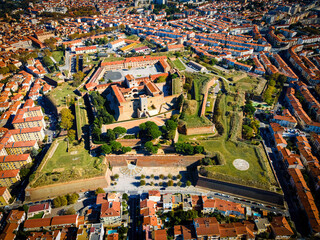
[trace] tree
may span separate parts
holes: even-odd
[[[79,195],[76,193],[74,193],[70,195],[69,194],[65,197],[67,197],[68,205],[76,203],[79,198]]]
[[[44,52],[45,56],[51,57],[52,55],[52,54],[49,49],[45,49]]]
[[[243,125],[243,132],[242,130],[244,138],[249,139],[251,139],[253,136],[253,128],[251,128],[251,127],[247,125]]]
[[[95,195],[98,195],[100,193],[105,193],[105,191],[101,188],[97,188],[95,191]]]
[[[117,138],[121,135],[126,133],[127,131],[127,129],[123,127],[122,127],[118,126],[120,127],[115,127],[113,130]]]
[[[147,141],[149,142],[146,142],[144,146],[145,146],[145,148],[147,151],[152,153],[155,154],[158,152],[158,146],[154,146],[152,142],[151,141]]]
[[[150,178],[151,177],[153,180],[154,178],[154,174],[151,174]]]
[[[159,128],[156,123],[149,121],[146,122],[139,125],[140,131],[140,137],[145,138],[151,140],[159,137],[160,135],[161,137],[161,130],[160,132]]]
[[[65,108],[61,110],[61,122],[60,124],[61,128],[68,130],[72,127],[74,118],[74,116],[71,111],[70,109],[66,108]]]
[[[54,207],[57,208],[62,206],[66,206],[68,203],[66,196],[60,196],[56,197],[53,201]]]
[[[190,155],[193,155],[195,153],[194,148],[191,144],[187,143],[176,143],[175,146],[176,151],[179,153]],[[200,149],[198,148],[199,150],[197,151],[200,151]]]
[[[167,186],[173,186],[173,180],[170,180],[167,182]]]
[[[188,180],[186,183],[187,188],[188,187],[191,186],[191,182]]]
[[[162,174],[160,174],[159,178],[162,179],[164,179],[164,175]]]
[[[78,73],[73,74],[73,82],[72,84],[74,87],[78,87],[81,83],[84,77],[84,73],[81,71],[76,72]]]
[[[244,107],[244,113],[251,115],[256,111],[254,110],[256,110],[254,106],[251,105],[253,104],[247,103]]]
[[[129,199],[128,194],[127,193],[123,193],[122,198],[123,200],[128,201]]]
[[[75,215],[76,213],[75,209],[72,207],[70,208],[66,211],[65,210],[65,215]]]
[[[122,153],[125,153],[123,154],[130,152],[131,152],[132,148],[131,147],[127,147],[123,146],[121,149]]]
[[[142,174],[140,177],[140,179],[145,179],[145,175]]]
[[[182,177],[181,173],[180,175],[179,173],[177,176],[177,180],[178,178],[180,180]]]
[[[114,141],[116,139],[116,135],[114,131],[112,129],[108,129],[106,133],[106,138],[108,143],[109,142]]]
[[[49,67],[53,65],[54,64],[51,58],[47,56],[45,56],[44,58],[43,56],[43,61],[46,66]]]
[[[140,186],[144,186],[146,184],[145,180],[140,180]]]
[[[101,151],[105,154],[110,154],[112,150],[110,146],[106,144],[102,144],[104,145],[100,146]]]
[[[116,141],[111,141],[110,144],[111,148],[113,152],[117,152],[121,150],[122,146],[121,143],[120,143]]]
[[[38,150],[33,147],[30,154],[32,158],[35,158],[38,154],[39,153]]]
[[[169,179],[172,179],[173,178],[172,174],[169,173],[168,176]]]
[[[198,145],[194,147],[194,153],[196,154],[200,154],[204,152],[204,148],[205,147],[201,146]]]
[[[76,132],[75,130],[71,129],[69,129],[67,135],[68,137],[70,142],[74,141],[75,140]]]

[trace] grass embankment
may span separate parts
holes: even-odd
[[[71,143],[69,145],[69,149],[67,152],[67,142],[62,138],[56,139],[57,143],[52,145],[53,148],[57,144],[56,149],[52,149],[54,152],[51,157],[50,150],[48,152],[49,155],[46,155],[43,161],[46,161],[41,168],[39,167],[40,170],[36,172],[35,178],[31,184],[32,187],[36,187],[48,185],[57,183],[61,183],[79,179],[83,179],[102,175],[105,170],[105,164],[103,163],[103,159],[91,157],[89,153],[84,147],[84,143],[81,143],[75,146]]]
[[[173,61],[174,65],[178,68],[179,71],[182,71],[186,69],[186,68],[182,62],[181,62],[179,58],[177,58],[177,59]]]

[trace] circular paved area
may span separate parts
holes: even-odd
[[[113,71],[107,71],[109,72],[105,73],[104,78],[107,82],[108,80],[115,81],[120,80],[122,78],[122,74],[120,72],[116,71],[115,72]]]
[[[240,159],[235,159],[233,162],[234,167],[239,170],[241,171],[245,171],[248,170],[250,165],[249,164],[246,160]]]

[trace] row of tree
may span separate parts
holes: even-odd
[[[105,144],[101,145],[100,150],[101,148],[102,153],[107,154],[114,153],[118,153],[116,154],[122,153],[124,154],[131,151],[132,150],[131,147],[129,147],[121,146],[123,145],[119,142],[115,141],[111,141],[109,144]]]
[[[76,203],[79,198],[79,195],[76,193],[71,193],[73,194],[68,194],[63,196],[59,196],[55,198],[54,197],[53,204],[56,209],[57,208],[63,206],[65,206]]]
[[[177,143],[175,144],[175,148],[176,152],[187,155],[201,154],[204,153],[204,147],[200,145],[197,145],[195,146],[189,143],[185,143],[186,142],[182,143]]]

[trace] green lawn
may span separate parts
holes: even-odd
[[[32,185],[34,187],[42,186],[55,183],[65,182],[73,180],[87,178],[97,176],[103,174],[105,170],[105,164],[103,163],[103,159],[92,157],[89,153],[84,147],[84,143],[83,142],[78,145],[69,144],[69,151],[67,151],[67,143],[64,138],[60,138],[55,141],[59,141],[56,149],[52,157],[46,156],[44,160],[47,159],[46,163],[42,168],[41,172],[37,172],[37,176]]]
[[[124,60],[126,58],[121,57],[117,57],[109,56],[110,57],[105,57],[103,58],[103,62],[111,62]]]
[[[126,39],[130,40],[134,40],[135,41],[139,40],[139,37],[136,35],[129,35],[131,36],[127,36]]]
[[[174,65],[181,71],[185,70],[186,69],[184,65],[180,60],[180,59],[177,58],[177,59],[173,61]]]
[[[55,61],[59,63],[62,57],[64,57],[64,55],[63,51],[54,51],[53,53],[52,51],[52,56],[55,60]]]
[[[181,92],[182,86],[182,82],[180,78],[174,78],[176,79],[172,79],[172,93],[173,95],[178,94],[182,93]]]
[[[82,133],[82,129],[88,122],[87,117],[87,113],[83,98],[80,98],[77,103],[75,108],[76,114],[75,118],[76,117],[77,135],[78,139],[81,139]]]
[[[43,217],[44,213],[45,212],[39,212],[41,213],[36,214],[32,217],[28,218],[29,219],[39,219]]]
[[[208,126],[212,125],[212,122],[210,121],[205,117],[200,117],[196,114],[197,115],[186,115],[184,119],[182,119],[186,122],[187,126],[188,127],[192,128],[197,127],[201,127]]]
[[[48,97],[55,103],[57,107],[61,107],[65,105],[65,107],[67,102],[69,104],[71,99],[76,96],[73,91],[75,90],[75,87],[70,86],[68,83],[63,83],[63,84],[57,87],[51,91],[49,92]]]

